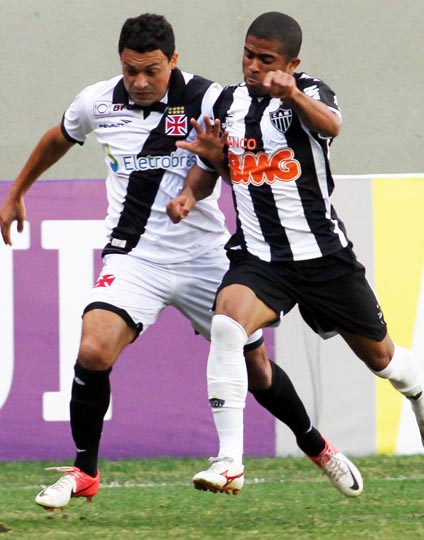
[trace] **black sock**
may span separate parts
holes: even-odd
[[[75,376],[73,381],[70,408],[71,427],[73,439],[77,449],[74,465],[89,475],[94,477],[97,472],[98,453],[103,425],[103,419],[110,403],[110,387],[109,376],[111,369],[100,371],[87,370],[77,363],[74,368]]]
[[[308,414],[288,375],[275,363],[270,361],[272,369],[272,380],[271,387],[265,390],[255,391],[251,392],[257,401],[275,417],[284,423],[291,429],[295,436],[298,444],[302,451],[309,455],[316,456],[323,450],[325,443],[318,430],[311,426],[311,422]]]
[[[297,444],[302,451],[309,456],[315,457],[319,455],[324,449],[325,445],[325,441],[320,433],[316,428],[312,426],[310,430],[296,437]]]

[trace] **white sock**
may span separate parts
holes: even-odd
[[[417,360],[410,350],[395,345],[395,349],[393,357],[387,367],[380,371],[373,371],[374,374],[381,378],[388,379],[394,388],[407,397],[412,397],[422,392],[421,374]]]
[[[213,410],[213,417],[219,438],[219,448],[218,457],[229,457],[233,458],[235,462],[241,464],[243,455],[243,432],[244,428],[243,409],[227,408]]]
[[[211,345],[208,360],[207,372],[208,388],[208,394],[212,409],[219,440],[219,457],[232,457],[237,463],[242,463],[243,447],[243,414],[247,393],[247,373],[243,350],[247,337],[246,333],[241,325],[229,317],[220,314],[214,316],[212,320],[211,337]]]

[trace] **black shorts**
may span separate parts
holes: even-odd
[[[356,258],[355,254],[349,247],[334,254],[306,261],[280,262],[266,262],[243,251],[229,250],[228,254],[231,264],[218,290],[232,284],[241,284],[250,288],[258,297],[281,317],[286,314],[297,304],[304,320],[314,331],[325,338],[330,337],[340,330],[368,337],[380,341],[387,335],[387,326],[377,299],[365,276],[365,268]]]

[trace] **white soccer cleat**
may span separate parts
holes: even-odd
[[[218,457],[214,458],[210,457],[209,461],[212,465],[206,470],[199,472],[193,478],[193,483],[195,488],[203,491],[222,492],[229,494],[237,495],[242,488],[244,483],[244,465],[235,463],[233,459],[225,457],[222,458]]]
[[[344,495],[348,497],[356,497],[360,495],[363,489],[363,482],[361,474],[355,465],[332,444],[325,440],[326,445],[323,451],[316,457],[307,455],[323,472],[329,479],[333,486]]]
[[[93,496],[98,492],[100,477],[99,470],[95,478],[88,475],[75,466],[66,466],[64,467],[50,467],[45,470],[57,471],[66,473],[56,482],[43,490],[36,496],[35,501],[38,505],[42,506],[47,510],[53,511],[56,507],[63,509],[69,502],[72,497],[86,497],[88,501],[91,501]]]
[[[408,398],[411,404],[412,409],[415,415],[418,426],[420,433],[422,443],[424,447],[424,393],[420,392],[417,396],[410,397]]]

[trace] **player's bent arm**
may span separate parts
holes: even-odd
[[[24,195],[29,188],[39,176],[65,155],[65,154],[75,143],[66,139],[62,132],[60,123],[46,132],[42,137],[30,155],[23,168],[13,183],[10,192],[11,195],[20,196]]]
[[[341,116],[337,111],[332,109],[322,102],[311,97],[298,88],[295,78],[291,72],[285,72],[278,70],[268,72],[263,81],[264,87],[269,89],[270,95],[284,100],[288,99],[292,108],[297,114],[306,127],[324,137],[334,137],[338,135],[341,125]],[[290,65],[293,70],[299,63],[300,59],[294,59]]]
[[[205,170],[198,165],[194,165],[190,170],[185,181],[182,193],[188,190],[192,195],[196,201],[201,200],[212,194],[219,176],[218,172]]]
[[[174,223],[178,223],[187,216],[198,200],[202,200],[212,194],[218,178],[218,173],[214,171],[208,171],[195,164],[190,170],[186,179],[181,193],[167,204],[167,214]]]
[[[329,137],[334,138],[339,134],[342,122],[341,116],[336,111],[331,109],[325,104],[307,95],[298,89],[291,95],[290,100],[292,107],[297,114],[308,129],[325,137]]]
[[[60,124],[47,131],[42,137],[32,152],[23,168],[14,181],[4,202],[0,210],[0,221],[1,233],[5,244],[11,245],[10,227],[13,221],[17,221],[18,231],[22,233],[25,216],[25,207],[23,197],[26,192],[40,175],[55,163],[75,144],[66,139],[62,133]]]

